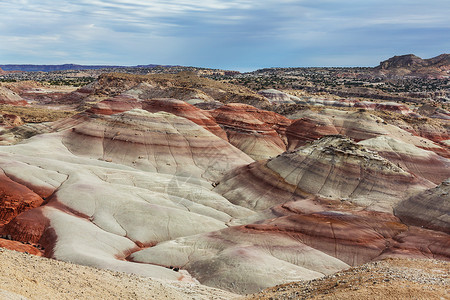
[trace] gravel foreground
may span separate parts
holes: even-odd
[[[245,300],[262,299],[337,299],[341,300],[372,299],[388,300],[409,299],[418,299],[429,300],[436,299],[443,300],[450,299],[450,281],[449,277],[450,267],[450,262],[428,259],[407,259],[390,258],[380,261],[372,262],[318,279],[310,281],[290,283],[267,289],[259,293],[247,296]]]
[[[393,258],[366,264],[314,280],[290,283],[273,287],[252,295],[242,296],[194,283],[167,281],[137,276],[130,274],[98,269],[45,258],[0,248],[0,300],[33,299],[181,299],[240,299],[244,300],[263,299],[352,299],[393,299],[434,299],[445,300],[450,299],[450,262],[428,259],[401,259]]]
[[[193,283],[166,281],[137,276],[130,274],[98,269],[45,258],[0,248],[0,300],[31,299],[181,299],[233,299],[240,296],[228,292]]]

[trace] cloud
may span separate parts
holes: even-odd
[[[191,65],[230,68],[252,68],[273,66],[362,64],[367,65],[378,63],[381,55],[391,55],[414,52],[426,56],[436,55],[449,49],[450,28],[447,13],[450,9],[450,2],[446,0],[430,0],[426,2],[415,0],[368,0],[364,1],[346,0],[341,1],[321,0],[264,0],[258,1],[236,0],[227,1],[219,0],[192,1],[182,0],[163,1],[113,0],[32,0],[6,1],[0,0],[2,15],[0,22],[1,43],[0,48],[1,63],[58,63],[62,62],[122,64],[142,64],[151,63]],[[351,63],[353,56],[355,63]]]

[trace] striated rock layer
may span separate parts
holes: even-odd
[[[130,257],[134,261],[148,263],[158,263],[163,265],[180,267],[187,270],[197,278],[201,283],[227,290],[232,290],[242,294],[257,291],[266,286],[272,286],[284,281],[303,280],[311,279],[320,277],[324,274],[329,274],[341,269],[349,267],[344,262],[306,245],[292,234],[285,234],[275,231],[261,231],[255,230],[249,226],[241,226],[190,237],[185,237],[162,243],[135,253]]]
[[[12,105],[23,106],[28,104],[28,102],[21,97],[16,93],[5,87],[1,86],[0,87],[0,104],[7,104]]]
[[[99,102],[93,107],[89,111],[93,113],[100,114],[109,115],[128,111],[137,108],[152,112],[167,112],[187,119],[201,126],[221,138],[227,141],[227,136],[225,132],[215,121],[208,112],[202,110],[186,102],[180,100],[167,98],[147,100],[143,101],[126,95],[122,95]]]
[[[149,82],[141,82],[116,96],[100,103],[87,112],[52,123],[22,126],[16,134],[40,133],[15,145],[0,147],[0,167],[4,174],[0,179],[4,211],[13,206],[15,213],[6,216],[0,235],[15,240],[13,247],[29,243],[46,256],[85,265],[171,280],[194,281],[240,293],[254,292],[266,287],[291,281],[318,278],[356,264],[388,257],[432,257],[449,260],[450,240],[444,218],[436,214],[443,205],[434,195],[417,210],[417,200],[434,191],[435,183],[448,169],[447,160],[425,149],[429,143],[396,127],[385,124],[378,118],[359,112],[352,116],[322,114],[329,127],[354,136],[359,143],[342,136],[327,136],[315,141],[303,141],[301,137],[319,132],[298,125],[290,142],[294,150],[286,151],[286,132],[293,122],[281,116],[241,104],[226,104],[207,112],[181,101],[172,99],[147,99],[143,90]],[[414,210],[422,214],[420,221],[405,219]],[[266,158],[256,162],[245,153]],[[304,118],[315,116],[310,112],[302,112]],[[371,129],[363,128],[374,123],[379,125]],[[425,223],[435,218],[441,223]],[[392,215],[394,209],[400,218]]]
[[[218,124],[222,126],[226,132],[230,143],[240,149],[254,159],[266,159],[278,155],[286,150],[286,143],[285,132],[287,127],[292,121],[278,114],[258,109],[252,106],[244,104],[227,104],[210,112]]]
[[[371,150],[378,152],[383,157],[405,170],[415,175],[426,179],[436,184],[440,183],[445,179],[450,178],[450,159],[442,157],[434,152],[421,149],[415,146],[387,136],[380,136],[375,138],[365,140],[358,143]]]
[[[189,176],[203,177],[209,180],[215,180],[227,170],[236,166],[247,164],[252,161],[249,157],[222,139],[190,121],[165,112],[151,113],[143,110],[135,109],[124,113],[108,116],[86,117],[86,121],[74,127],[64,135],[62,142],[74,154],[130,166],[147,171],[172,174],[189,174]],[[90,145],[89,149],[83,145]]]
[[[327,136],[311,144],[300,148],[292,152],[287,152],[273,159],[252,164],[233,171],[222,179],[219,186],[214,189],[234,203],[256,209],[266,209],[276,204],[280,204],[292,200],[309,198],[315,195],[337,199],[342,199],[370,209],[391,212],[393,207],[400,201],[415,191],[420,191],[434,185],[430,182],[416,177],[385,159],[348,139],[340,136]]]
[[[268,284],[274,285],[283,281],[314,279],[344,268],[388,256],[407,257],[422,257],[427,256],[448,260],[450,236],[440,233],[425,232],[416,228],[409,228],[392,215],[374,212],[362,212],[356,213],[334,211],[299,215],[284,216],[258,223],[234,227],[200,235],[175,239],[134,253],[131,257],[134,261],[175,266],[186,269],[204,284],[242,293],[249,293],[259,290]],[[415,243],[414,239],[421,241]]]
[[[302,111],[291,116],[295,121],[287,128],[286,133],[288,140],[288,150],[292,150],[325,135],[341,134],[351,138],[358,142],[364,140],[381,136],[388,136],[423,149],[435,152],[440,155],[447,157],[445,153],[449,152],[447,148],[423,137],[415,135],[408,131],[387,123],[380,118],[362,111],[344,111],[329,109],[324,109],[318,112],[308,111]]]
[[[143,102],[143,109],[152,112],[157,112],[162,111],[170,113],[175,115],[181,117],[185,118],[204,128],[219,137],[228,142],[227,133],[216,123],[215,119],[211,116],[209,112],[204,111],[186,102],[180,100],[174,99],[152,99],[152,100]]]
[[[153,113],[137,109],[111,116],[82,114],[58,124],[62,128],[69,128],[56,133],[37,135],[21,144],[0,148],[0,166],[17,182],[21,182],[30,188],[14,195],[15,201],[33,190],[46,198],[45,204],[21,213],[4,226],[1,233],[19,241],[38,244],[45,248],[45,256],[103,268],[174,280],[190,280],[190,275],[185,271],[177,273],[165,267],[127,262],[126,258],[135,251],[174,238],[223,229],[230,222],[253,215],[254,211],[234,205],[221,196],[210,191],[213,180],[224,173],[253,161],[248,156],[225,141],[191,121],[165,112]]]

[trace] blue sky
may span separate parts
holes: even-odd
[[[344,0],[340,1],[322,0],[262,0],[258,1],[238,0],[221,1],[217,0],[191,1],[186,0],[152,1],[124,0],[0,0],[0,63],[60,64],[64,63],[129,65],[146,64],[167,64],[232,69],[244,71],[266,67],[303,66],[376,66],[380,61],[395,55],[413,53],[424,58],[450,52],[450,0]]]

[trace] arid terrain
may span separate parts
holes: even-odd
[[[399,259],[390,259],[370,263],[315,280],[290,283],[270,288],[253,295],[243,296],[193,283],[160,280],[119,272],[98,269],[29,255],[0,248],[0,276],[2,283],[0,290],[0,300],[21,299],[175,299],[229,299],[234,300],[265,299],[353,299],[357,298],[380,299],[440,299],[448,299],[449,287],[449,263],[435,260]]]
[[[436,58],[425,60],[410,55],[389,59],[375,68],[313,68],[267,69],[246,73],[195,68],[152,66],[110,70],[96,69],[44,72],[0,71],[0,246],[27,254],[0,250],[1,299],[75,298],[166,299],[297,299],[301,298],[328,299],[372,298],[377,299],[448,299],[450,247],[450,154],[449,72],[448,53]]]

